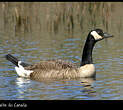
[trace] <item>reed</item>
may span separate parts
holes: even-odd
[[[89,26],[94,28],[99,24],[103,25],[107,29],[108,29],[109,21],[113,7],[113,4],[115,3],[109,2],[56,2],[52,3],[48,2],[40,2],[42,3],[34,2],[1,2],[0,5],[0,9],[1,7],[0,13],[3,14],[4,17],[5,15],[4,19],[3,19],[6,24],[6,25],[11,23],[8,22],[13,22],[14,29],[17,31],[18,29],[19,31],[23,28],[24,31],[35,31],[37,30],[42,31],[46,30],[50,32],[54,32],[56,35],[59,31],[63,30],[69,32],[67,33],[72,33],[78,26],[83,32],[85,24]],[[103,19],[103,20],[100,19],[104,18]],[[10,20],[12,19],[13,21]]]

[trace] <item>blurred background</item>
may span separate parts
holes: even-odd
[[[121,2],[116,2],[118,3],[112,2],[50,2],[19,2],[1,2],[0,5],[0,15],[1,13],[0,22],[0,31],[3,32],[7,32],[7,33],[11,32],[11,35],[15,35],[16,37],[20,32],[22,34],[31,32],[32,33],[38,33],[38,35],[42,34],[42,32],[45,33],[45,31],[50,34],[64,33],[65,32],[70,34],[77,33],[81,31],[82,33],[86,31],[87,32],[91,29],[93,28],[100,27],[106,30],[108,30],[112,32],[112,30],[118,31],[118,33],[121,32],[122,24],[122,9],[123,3]]]

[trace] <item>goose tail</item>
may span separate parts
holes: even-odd
[[[11,62],[18,67],[19,67],[18,64],[19,60],[15,57],[10,54],[6,54],[8,55],[5,55],[5,58],[9,61]]]
[[[15,69],[18,75],[22,77],[30,77],[30,74],[34,71],[28,70],[27,70],[24,68],[28,66],[31,64],[28,64],[18,60],[18,59],[10,54],[8,54],[5,56],[7,60],[11,62],[15,65],[16,65]]]

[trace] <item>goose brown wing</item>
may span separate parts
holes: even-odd
[[[49,70],[53,69],[57,70],[69,68],[74,68],[77,66],[73,64],[73,63],[65,61],[59,60],[48,60],[46,61],[40,61],[40,62],[30,66],[26,67],[25,68],[25,69],[30,70],[34,70],[38,69],[45,70]]]

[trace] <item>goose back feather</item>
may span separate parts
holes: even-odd
[[[40,62],[30,66],[24,68],[27,70],[30,70],[35,71],[31,73],[30,78],[34,79],[38,79],[37,80],[41,78],[45,79],[45,78],[49,79],[48,78],[66,79],[66,78],[71,79],[73,76],[73,78],[77,77],[78,73],[78,70],[76,65],[70,62],[61,60],[49,60],[45,61],[40,61]]]

